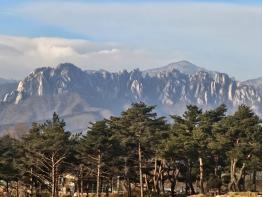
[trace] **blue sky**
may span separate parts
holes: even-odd
[[[261,0],[163,0],[161,2],[213,2],[211,3],[219,2],[228,3],[247,4],[260,4],[262,3]],[[97,3],[116,3],[114,2],[123,3],[129,3],[140,2],[138,3],[145,2],[159,2],[161,1],[159,0],[74,0],[74,2],[78,2]],[[1,0],[2,5],[3,3],[7,5],[12,5],[23,2],[33,2],[36,0],[22,0],[24,1],[18,0]],[[72,2],[72,0],[58,0],[56,1],[63,2]],[[48,1],[51,2],[55,0],[37,0],[39,1],[46,2]]]
[[[60,62],[71,62],[85,69],[103,69],[114,71],[125,69],[131,70],[135,68],[146,69],[161,66],[175,61],[186,60],[205,68],[227,73],[241,80],[257,77],[261,75],[261,0],[227,0],[223,1],[217,0],[168,0],[164,1],[150,0],[140,1],[136,0],[118,1],[109,0],[99,1],[70,0],[44,1],[32,1],[27,0],[21,1],[0,0],[1,5],[0,10],[0,77],[17,78],[22,78],[35,68],[41,66],[54,66]]]

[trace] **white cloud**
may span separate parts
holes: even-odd
[[[44,37],[36,38],[20,37],[1,35],[0,38],[0,69],[6,72],[2,72],[5,76],[0,77],[23,78],[35,68],[45,66],[55,66],[62,62],[70,62],[85,69],[104,69],[112,71],[117,71],[121,69],[132,69],[142,65],[150,67],[154,65],[162,65],[166,64],[166,59],[154,57],[151,54],[144,50],[135,50],[124,48],[115,44],[111,44],[105,43],[105,44],[93,42],[87,40]]]
[[[0,53],[4,47],[8,57],[0,57],[0,68],[4,65],[13,65],[8,70],[18,65],[13,58],[7,59],[12,54],[20,53],[16,59],[20,60],[21,74],[16,76],[21,76],[25,74],[22,69],[22,65],[26,67],[28,72],[33,66],[52,65],[62,62],[69,61],[86,68],[102,68],[110,70],[116,70],[126,68],[139,67],[144,68],[166,64],[170,62],[185,59],[208,69],[226,72],[240,79],[245,79],[258,76],[261,69],[261,15],[262,11],[260,5],[242,5],[226,3],[193,2],[139,3],[88,3],[81,1],[73,2],[47,1],[43,2],[31,1],[26,3],[21,3],[9,9],[9,12],[30,22],[56,27],[82,35],[88,35],[95,41],[49,38],[28,38],[14,37],[0,42]]]
[[[53,2],[40,2],[25,4],[16,8],[14,12],[35,21],[53,25],[63,28],[82,33],[87,34],[99,39],[144,44],[154,46],[153,39],[171,47],[168,42],[174,38],[172,44],[181,44],[179,38],[188,39],[191,41],[197,38],[201,41],[205,39],[216,41],[215,39],[232,42],[238,44],[241,38],[251,38],[249,43],[257,41],[252,36],[259,36],[261,27],[261,6],[248,6],[224,3],[181,3],[148,3],[120,4],[122,3],[103,4],[76,2],[67,2],[62,4],[55,1]]]

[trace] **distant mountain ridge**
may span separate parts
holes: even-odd
[[[5,84],[16,83],[17,81],[16,80],[1,78],[0,76],[0,85]]]
[[[103,70],[95,71],[84,71],[72,64],[68,63],[60,64],[55,68],[47,67],[39,68],[32,72],[13,89],[3,96],[0,106],[0,125],[6,125],[21,122],[29,122],[47,119],[55,111],[64,116],[69,128],[74,130],[86,128],[89,122],[113,115],[117,115],[123,110],[127,108],[132,102],[143,101],[151,105],[157,105],[157,110],[160,115],[180,114],[184,111],[187,104],[194,104],[205,109],[212,108],[224,103],[229,107],[230,112],[235,110],[239,104],[245,104],[249,106],[258,114],[262,113],[261,105],[262,99],[261,93],[257,87],[253,86],[253,82],[238,82],[231,78],[227,74],[205,70],[187,61],[176,62],[165,67],[143,71],[136,69],[129,72],[125,70],[123,71],[114,73]]]
[[[199,67],[195,65],[188,61],[184,60],[183,61],[175,62],[176,63],[171,63],[165,66],[151,69],[146,70],[143,72],[150,74],[154,74],[166,72],[170,72],[174,70],[177,70],[183,73],[187,74],[192,75],[200,71],[202,71],[209,72],[206,69]]]
[[[13,80],[9,79],[0,78],[0,102],[6,94],[13,90],[17,87],[18,81]]]
[[[248,80],[240,82],[241,84],[251,86],[255,88],[256,90],[257,88],[257,91],[261,93],[262,91],[262,77],[259,77],[259,78]]]

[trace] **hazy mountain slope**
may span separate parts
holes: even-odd
[[[0,78],[0,101],[3,100],[5,95],[9,92],[13,90],[17,87],[18,82],[17,81],[8,79]]]
[[[200,71],[207,71],[206,69],[199,67],[195,65],[188,61],[184,60],[183,61],[175,62],[176,63],[171,63],[165,66],[151,69],[144,71],[145,72],[151,75],[154,74],[164,72],[170,72],[174,70],[175,69],[183,73],[192,75]]]
[[[241,84],[251,86],[255,88],[259,93],[260,91],[260,95],[262,91],[262,77],[260,77],[259,78],[243,81],[241,83]]]
[[[5,79],[0,77],[0,85],[5,84],[12,84],[17,82],[17,81],[10,79]]]
[[[16,82],[12,83],[0,84],[0,100],[3,100],[5,95],[16,88],[18,83]]]
[[[157,110],[161,115],[178,114],[184,112],[186,104],[195,104],[205,109],[212,108],[224,103],[229,107],[230,112],[236,109],[238,105],[243,104],[249,105],[254,109],[256,113],[261,114],[261,93],[253,85],[241,83],[234,80],[226,74],[215,72],[207,71],[185,61],[174,64],[179,68],[166,67],[148,71],[141,71],[137,69],[130,72],[124,71],[116,73],[111,73],[103,70],[97,71],[84,71],[71,64],[61,64],[55,68],[41,68],[37,69],[20,82],[16,88],[6,94],[0,105],[0,125],[18,122],[29,122],[37,120],[43,120],[49,118],[54,111],[65,117],[70,129],[82,129],[87,127],[89,121],[93,121],[104,117],[108,117],[113,114],[118,114],[132,102],[143,101],[149,104],[158,106]],[[181,67],[182,72],[178,71]]]

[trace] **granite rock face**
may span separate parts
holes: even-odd
[[[31,73],[23,80],[18,83],[17,87],[3,95],[0,107],[0,125],[16,123],[17,122],[29,122],[48,119],[54,111],[58,112],[68,123],[70,129],[81,129],[86,128],[88,122],[112,115],[117,115],[123,110],[127,108],[132,102],[143,101],[151,105],[157,105],[157,111],[160,115],[181,114],[185,109],[186,105],[190,104],[194,104],[205,109],[216,107],[222,103],[226,104],[229,109],[229,113],[233,112],[241,103],[250,106],[259,116],[262,112],[261,105],[262,100],[261,91],[261,79],[239,82],[223,73],[208,71],[189,62],[185,61],[181,61],[160,68],[142,71],[138,69],[129,72],[125,70],[123,71],[114,73],[103,70],[93,71],[84,71],[72,64],[68,63],[58,65],[56,68],[45,67],[37,69]]]

